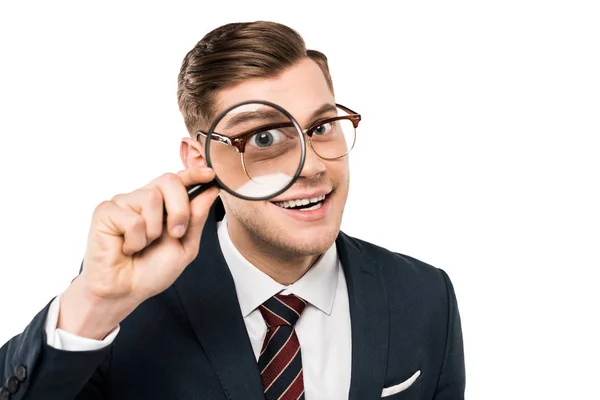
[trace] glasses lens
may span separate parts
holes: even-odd
[[[341,119],[319,125],[313,132],[311,139],[311,144],[315,152],[324,159],[333,159],[341,157],[349,153],[352,149],[354,145],[356,136],[355,128],[353,122],[347,119]],[[345,116],[349,114],[338,108],[338,116]]]
[[[300,168],[303,158],[304,143],[302,133],[290,118],[276,108],[260,103],[250,103],[234,108],[223,116],[217,123],[208,145],[211,165],[222,184],[229,191],[250,199],[261,199],[275,196],[290,185]]]

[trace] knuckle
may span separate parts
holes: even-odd
[[[117,203],[118,203],[123,200],[126,195],[124,194],[116,194],[111,198],[110,202]]]
[[[124,230],[128,232],[137,231],[145,228],[145,222],[144,218],[140,215],[139,214],[135,214],[130,217],[124,224]]]
[[[172,173],[165,173],[160,177],[159,181],[162,182],[166,183],[164,184],[169,184],[180,183],[180,179],[179,178],[176,174]]]
[[[158,189],[154,188],[147,190],[145,194],[146,198],[146,200],[150,205],[155,206],[162,205],[163,201],[163,197],[161,193]]]
[[[158,188],[150,188],[148,189],[139,189],[136,191],[139,197],[140,207],[147,209],[155,209],[161,207],[163,203],[163,196]]]
[[[94,210],[93,215],[95,217],[97,217],[106,213],[107,213],[109,209],[111,209],[114,204],[110,201],[109,200],[105,200],[98,204]]]
[[[98,204],[98,205],[96,208],[96,210],[103,210],[107,208],[112,206],[112,201],[106,200],[105,200]]]

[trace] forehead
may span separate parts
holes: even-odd
[[[277,77],[271,78],[261,78],[251,79],[234,87],[220,91],[217,96],[217,113],[238,102],[250,100],[262,100],[274,103],[282,107],[292,114],[300,124],[307,123],[310,115],[326,103],[335,104],[334,97],[321,70],[317,64],[307,57],[287,69]]]

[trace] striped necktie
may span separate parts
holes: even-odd
[[[261,305],[259,309],[268,327],[258,362],[266,400],[292,400],[305,399],[300,346],[294,327],[306,305],[306,301],[294,295],[286,295],[276,294]]]

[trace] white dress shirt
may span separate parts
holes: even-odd
[[[347,288],[343,270],[339,261],[335,243],[308,272],[296,282],[288,286],[281,285],[247,261],[232,243],[227,228],[227,215],[218,225],[218,236],[222,252],[232,275],[245,324],[256,359],[258,360],[267,327],[257,307],[277,293],[296,295],[309,302],[295,326],[301,349],[305,391],[305,397],[310,400],[326,400],[347,399],[350,385],[351,369],[351,327]],[[58,296],[50,308],[46,324],[48,344],[55,348],[72,351],[94,350],[109,345],[117,335],[120,328],[119,326],[102,341],[79,337],[56,328],[60,300]]]

